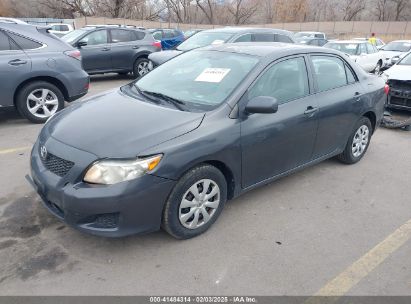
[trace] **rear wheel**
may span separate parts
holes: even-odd
[[[150,60],[146,58],[138,58],[135,62],[133,68],[133,74],[135,78],[138,78],[143,76],[152,70],[152,64]]]
[[[166,203],[163,213],[162,227],[171,235],[179,239],[186,239],[194,237],[204,232],[215,222],[222,211],[227,198],[227,184],[224,175],[215,167],[208,165],[201,165],[190,170],[181,178],[172,191]]]
[[[343,152],[336,157],[342,162],[348,164],[353,164],[359,161],[365,154],[368,148],[371,139],[372,131],[372,126],[370,121],[367,117],[362,117],[357,123],[355,128],[349,139],[347,144]]]
[[[33,123],[43,123],[54,114],[64,108],[64,97],[61,91],[53,84],[43,81],[35,81],[25,85],[25,86],[21,88],[16,97],[16,106],[20,114]]]

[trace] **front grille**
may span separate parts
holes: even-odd
[[[411,99],[401,98],[393,96],[391,96],[389,103],[393,105],[405,107],[410,107],[411,109]]]
[[[44,165],[48,170],[57,175],[61,177],[64,177],[74,165],[74,162],[69,161],[61,158],[50,153],[47,153],[46,157],[41,157],[41,159]]]
[[[83,220],[82,222],[86,223],[87,227],[95,228],[100,229],[114,229],[118,227],[119,217],[119,213],[107,213],[105,214],[100,214],[91,216]]]

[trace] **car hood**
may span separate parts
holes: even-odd
[[[166,50],[168,51],[163,51],[159,52],[151,53],[148,58],[155,64],[153,65],[160,65],[169,60],[182,54],[183,52],[184,51],[172,50]]]
[[[411,80],[411,66],[403,65],[395,65],[393,66],[384,73],[388,76],[388,79],[399,80]]]
[[[145,150],[187,133],[195,129],[201,124],[204,114],[181,111],[157,105],[136,99],[123,94],[119,89],[92,98],[87,102],[78,103],[68,108],[51,119],[44,127],[44,133],[63,143],[94,154],[100,158],[126,158],[135,157]]]

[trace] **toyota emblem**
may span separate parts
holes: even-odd
[[[47,153],[48,153],[46,148],[45,146],[41,146],[40,150],[40,154],[42,159],[46,159],[47,157]]]

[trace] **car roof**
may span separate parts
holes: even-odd
[[[369,42],[366,40],[337,40],[335,41],[331,41],[331,43],[344,44],[350,43],[353,44],[361,44]]]
[[[205,32],[213,32],[228,33],[239,34],[252,32],[250,33],[280,33],[285,34],[292,35],[292,33],[288,31],[279,29],[267,28],[263,28],[243,27],[222,27],[224,28],[219,28],[202,31]]]
[[[311,31],[301,31],[297,33],[303,33],[318,34],[325,34],[323,32]]]
[[[230,43],[213,46],[207,46],[198,50],[207,50],[225,52],[249,55],[259,57],[271,57],[296,54],[301,53],[322,53],[337,54],[341,55],[341,53],[332,49],[325,48],[314,46],[309,46],[276,42],[246,42],[242,43]]]
[[[395,41],[390,41],[392,42],[407,43],[411,43],[411,40],[393,40]]]

